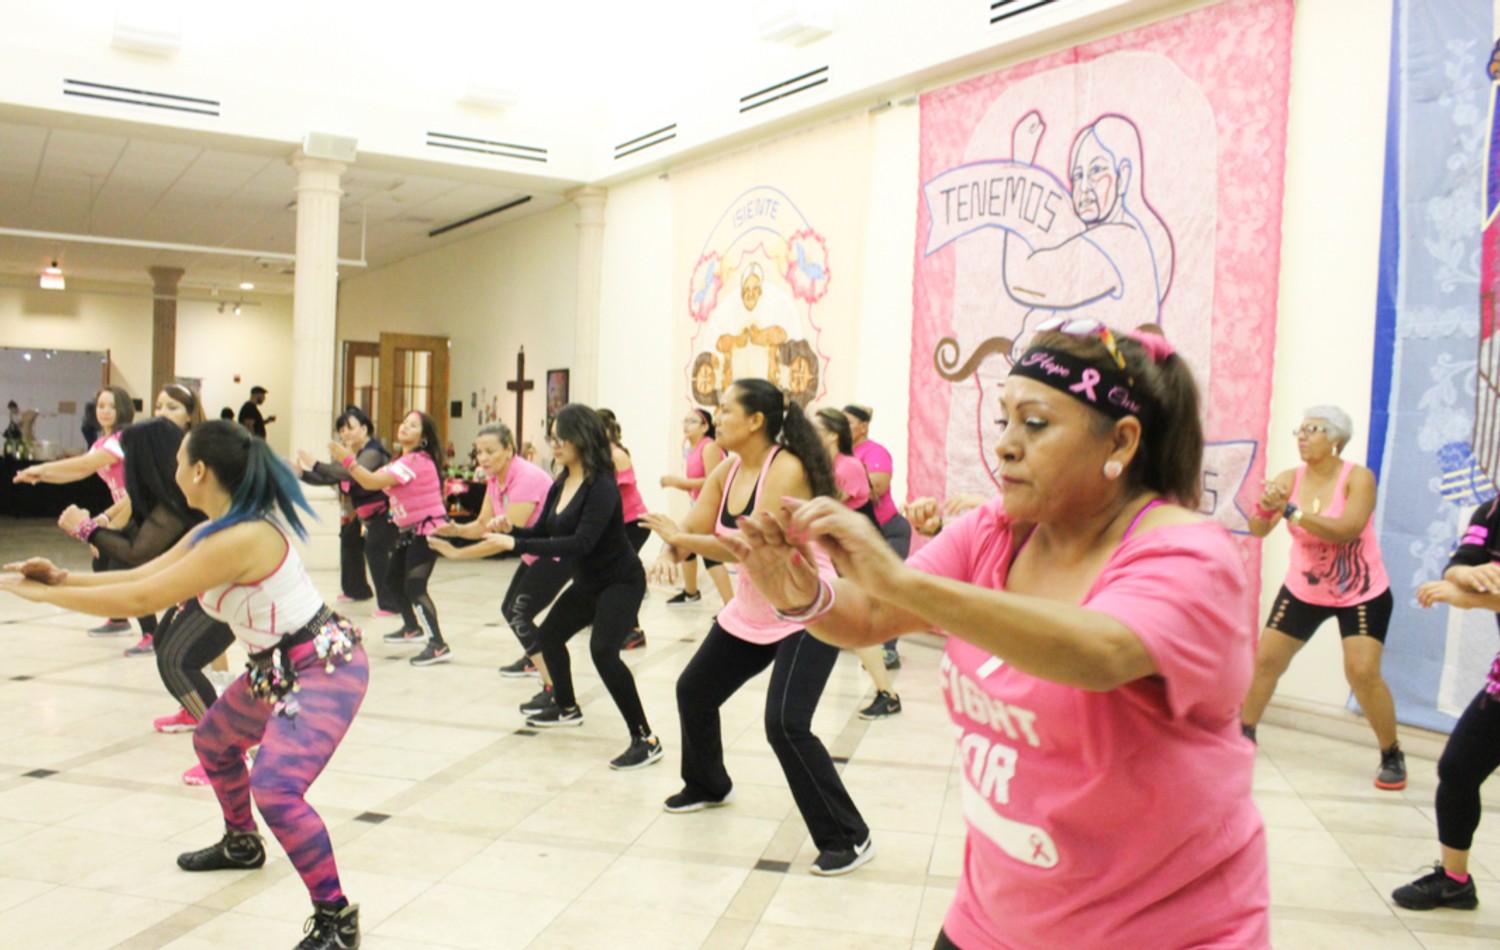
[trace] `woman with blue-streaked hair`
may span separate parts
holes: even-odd
[[[191,600],[211,619],[227,625],[250,653],[250,667],[211,705],[195,730],[194,747],[223,810],[227,831],[219,843],[178,856],[178,866],[187,871],[260,868],[267,857],[250,807],[252,799],[309,889],[315,907],[302,950],[358,947],[358,908],[343,895],[326,826],[304,796],[341,742],[361,704],[368,685],[368,664],[357,629],[327,608],[308,575],[290,536],[305,536],[297,508],[310,512],[292,470],[263,443],[232,422],[217,420],[194,427],[178,451],[175,481],[189,504],[210,518],[162,555],[132,571],[76,576],[40,558],[6,566],[24,577],[6,578],[0,587],[23,598],[106,617],[125,609],[131,617]],[[246,767],[245,752],[259,744],[253,769]]]

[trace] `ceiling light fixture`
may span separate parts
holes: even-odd
[[[239,288],[243,291],[255,290],[255,283],[247,281],[243,281],[239,283]]]
[[[762,40],[792,46],[803,46],[828,36],[833,30],[833,17],[829,4],[823,0],[762,0],[754,7],[754,15]]]
[[[41,274],[39,284],[41,289],[52,290],[64,290],[66,285],[64,276],[55,259],[49,267],[45,268]]]
[[[241,303],[236,303],[233,308],[233,314],[237,316],[241,314]]]

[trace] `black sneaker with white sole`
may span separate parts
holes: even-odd
[[[1392,894],[1392,900],[1400,907],[1411,910],[1427,910],[1443,907],[1464,910],[1472,910],[1478,907],[1477,891],[1472,876],[1465,882],[1458,882],[1451,877],[1439,862],[1429,874],[1397,889]]]
[[[422,643],[427,641],[426,633],[418,629],[402,629],[383,635],[383,642],[395,644]]]
[[[877,692],[875,699],[871,704],[858,712],[859,718],[863,720],[872,720],[900,714],[902,710],[901,702],[899,697],[889,692],[881,690]]]
[[[544,685],[542,689],[530,699],[519,706],[519,711],[524,714],[530,715],[544,712],[549,709],[555,708],[556,704],[550,687]]]
[[[180,854],[177,859],[179,867],[187,871],[239,870],[258,869],[265,865],[266,855],[264,844],[259,835],[253,832],[227,831],[220,842],[199,850]]]
[[[666,605],[670,607],[677,607],[697,605],[701,602],[702,598],[701,593],[697,592],[690,594],[684,591],[671,598],[666,601]]]
[[[577,726],[581,726],[584,720],[580,708],[576,706],[563,708],[554,701],[549,708],[527,716],[526,721],[527,725],[536,728],[547,728]]]
[[[633,770],[646,767],[662,759],[664,752],[661,744],[655,735],[647,737],[633,736],[629,748],[610,762],[610,768],[616,770]]]
[[[540,675],[537,668],[528,656],[523,655],[519,660],[499,668],[499,673],[502,677],[511,678],[523,678],[529,676],[535,677]]]
[[[863,842],[848,849],[831,849],[820,852],[811,869],[811,873],[818,876],[836,876],[848,873],[870,861],[874,855],[872,839],[868,833]]]
[[[428,642],[422,652],[409,660],[411,665],[421,667],[450,662],[452,658],[452,649],[445,643],[438,643]]]
[[[327,903],[314,902],[314,913],[304,927],[305,937],[295,950],[357,950],[360,946],[359,917],[359,905],[347,904],[342,907]]]
[[[663,805],[665,811],[672,813],[689,813],[711,808],[723,807],[731,803],[736,796],[733,787],[721,798],[714,798],[686,788],[666,799]]]

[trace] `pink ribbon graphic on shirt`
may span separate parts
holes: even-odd
[[[1046,844],[1040,836],[1034,834],[1029,839],[1034,849],[1032,855],[1032,861],[1046,863],[1051,859],[1046,849]]]
[[[1085,368],[1082,373],[1080,382],[1068,387],[1070,392],[1077,393],[1085,391],[1088,398],[1091,402],[1098,402],[1094,387],[1101,381],[1101,375],[1096,368]]]

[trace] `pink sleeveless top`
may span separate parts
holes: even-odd
[[[801,631],[804,627],[778,619],[771,605],[760,593],[741,569],[733,573],[734,594],[730,601],[717,615],[717,623],[726,631],[744,641],[759,645],[773,644]],[[736,454],[725,482],[725,487],[714,525],[715,536],[738,534],[737,530],[725,527],[723,523],[731,485],[742,461]],[[772,461],[780,450],[779,446],[773,446],[767,455],[757,479],[748,508],[753,511]],[[814,546],[815,559],[820,577],[830,581],[837,576],[830,560],[822,549]]]
[[[712,439],[704,437],[688,450],[685,462],[685,477],[692,479],[702,479],[708,475],[703,458],[703,454],[707,445],[713,443]],[[690,499],[695,502],[701,493],[701,487],[689,490]]]
[[[1342,543],[1329,542],[1316,537],[1300,527],[1288,524],[1288,530],[1293,539],[1291,562],[1285,583],[1290,594],[1307,603],[1332,607],[1343,607],[1365,603],[1385,592],[1390,587],[1373,527],[1373,514],[1356,539]],[[1333,498],[1327,510],[1319,513],[1324,517],[1338,518],[1346,505],[1345,486],[1355,463],[1346,461],[1334,487]],[[1296,470],[1290,499],[1300,508],[1312,513],[1301,501],[1300,490],[1306,465]]]
[[[110,490],[113,502],[117,503],[123,500],[127,494],[125,486],[124,467],[124,454],[118,431],[96,439],[90,450],[103,450],[118,460],[95,473],[103,480]]]
[[[617,471],[616,478],[622,501],[622,516],[624,523],[629,524],[635,522],[649,513],[646,505],[638,488],[635,468],[623,472]]]

